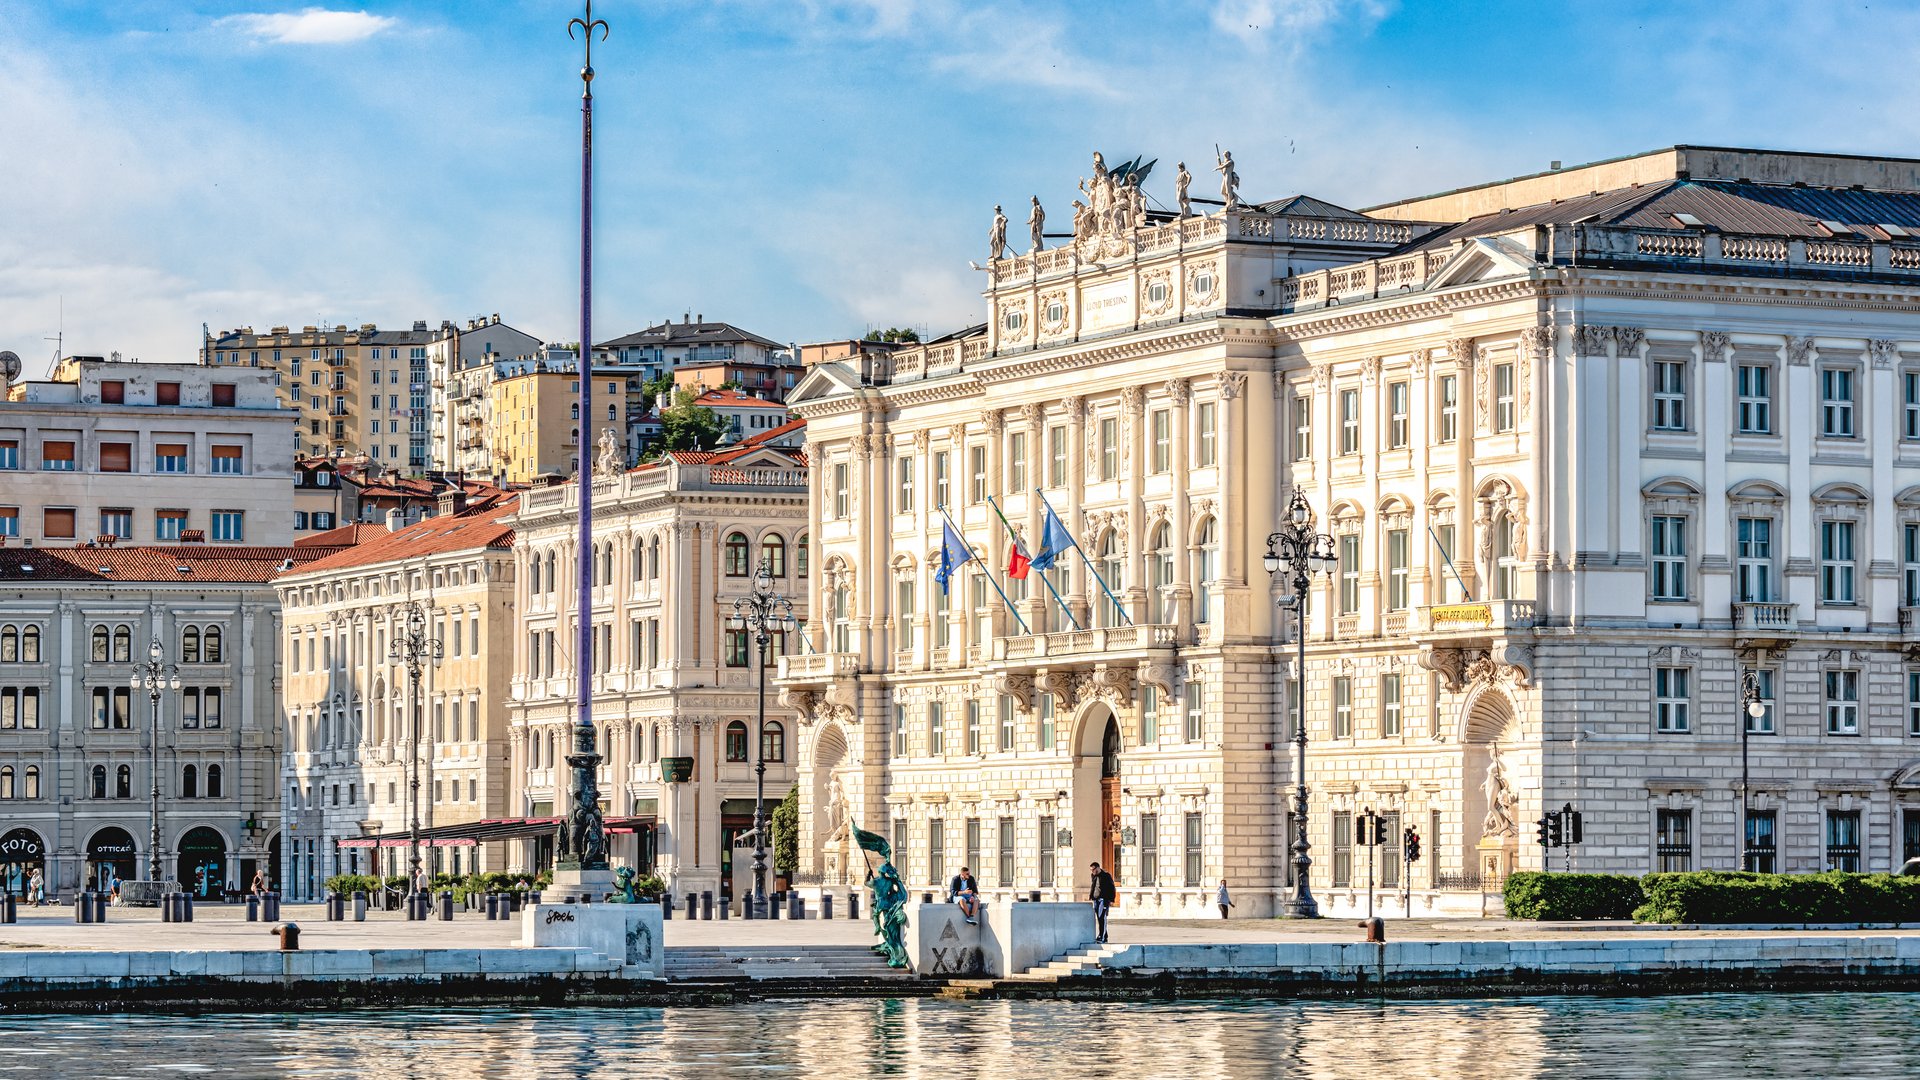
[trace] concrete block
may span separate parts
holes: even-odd
[[[376,975],[409,974],[422,974],[426,970],[423,949],[378,949],[369,951],[371,962],[371,974]]]
[[[982,928],[978,921],[969,925],[957,904],[937,903],[915,903],[910,906],[907,923],[906,948],[913,972],[927,976],[979,976],[987,973],[981,944]],[[982,903],[976,919],[984,919],[988,905]]]
[[[367,950],[316,950],[309,953],[313,973],[323,975],[371,975],[374,970],[372,954]]]
[[[657,904],[541,904],[528,906],[523,912],[521,945],[531,947],[582,949],[602,955],[623,965],[631,977],[658,979],[664,976],[663,913]]]
[[[244,977],[258,978],[279,977],[285,973],[285,965],[280,952],[275,951],[251,951],[238,954],[240,958],[240,975]]]

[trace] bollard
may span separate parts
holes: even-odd
[[[690,892],[685,895],[685,905],[684,910],[687,920],[691,922],[697,920],[699,916],[697,901],[697,893]]]
[[[281,896],[278,891],[268,891],[263,897],[261,917],[263,921],[272,922],[277,922],[280,916]]]
[[[663,921],[671,921],[673,916],[674,906],[672,894],[668,893],[663,893],[660,900],[662,908],[662,913]]]
[[[1032,903],[1041,903],[1042,895],[1040,890],[1034,889],[1029,892],[1028,901]]]
[[[730,917],[730,912],[731,906],[723,895],[718,906],[718,918],[722,921],[728,921]]]
[[[781,918],[782,899],[780,894],[776,892],[767,897],[767,912],[769,919],[777,920]]]
[[[702,920],[710,921],[714,920],[714,899],[712,891],[703,891],[701,895],[702,913]]]
[[[440,895],[440,921],[452,921],[454,917],[454,893],[449,890],[443,890]]]
[[[0,924],[17,924],[17,907],[16,898],[11,892],[0,896]]]
[[[181,894],[181,905],[182,917],[181,921],[191,923],[193,919],[193,896],[189,891]]]
[[[105,892],[95,893],[94,900],[95,907],[94,922],[105,923],[107,919],[107,913],[109,894]]]
[[[367,894],[362,890],[357,890],[352,894],[353,914],[353,921],[362,922],[366,920],[368,904]]]
[[[486,920],[491,921],[498,920],[498,896],[489,892],[485,897],[484,911]]]
[[[1386,940],[1384,919],[1376,916],[1356,924],[1367,931],[1366,942],[1371,943],[1384,943]]]
[[[537,905],[542,902],[542,893],[539,891],[531,891],[528,895],[525,903],[530,904]]]
[[[245,921],[254,922],[259,920],[260,899],[257,895],[249,894],[245,902],[246,908]]]
[[[790,892],[788,896],[790,920],[799,921],[803,920],[805,916],[805,905],[804,898],[797,893]]]
[[[285,951],[298,951],[299,947],[298,941],[300,930],[297,924],[290,922],[269,931],[280,938],[280,950]]]
[[[91,902],[91,893],[83,891],[76,895],[74,909],[75,922],[79,924],[92,923],[93,908]]]
[[[921,901],[924,904],[931,904],[933,901],[933,894],[930,892],[922,892]]]
[[[753,899],[751,893],[747,893],[740,898],[741,916],[744,920],[751,920],[755,918],[753,903]]]
[[[832,894],[823,891],[821,898],[821,911],[820,918],[825,921],[830,921],[833,917],[833,898]]]
[[[344,908],[343,899],[338,893],[328,892],[325,897],[325,917],[327,921],[342,921],[344,917]]]
[[[163,923],[169,923],[174,921],[173,916],[170,893],[161,893],[158,898],[158,906]]]
[[[860,894],[857,891],[848,893],[848,919],[857,921],[860,917]]]

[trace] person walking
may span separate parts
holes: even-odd
[[[1091,879],[1089,898],[1094,910],[1096,925],[1096,943],[1106,943],[1108,938],[1108,914],[1112,905],[1117,899],[1117,891],[1112,876],[1097,862],[1090,863]]]
[[[977,895],[977,884],[968,867],[963,866],[950,883],[949,894],[949,902],[957,903],[967,923],[972,924],[977,923],[978,900]]]
[[[31,873],[28,884],[28,893],[30,901],[34,907],[44,906],[45,899],[44,890],[44,878],[41,870],[37,866]]]
[[[1216,900],[1222,920],[1229,918],[1229,911],[1234,905],[1230,897],[1227,880],[1223,878],[1219,883]]]

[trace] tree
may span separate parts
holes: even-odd
[[[672,373],[665,373],[655,378],[642,383],[641,409],[643,413],[652,410],[656,401],[671,394],[674,386]]]
[[[695,404],[695,395],[686,389],[674,392],[674,405],[660,411],[662,426],[662,441],[667,451],[708,450],[718,445],[731,431],[730,424],[709,408]]]
[[[799,791],[796,784],[772,811],[770,825],[773,847],[773,865],[777,872],[783,871],[790,874],[797,870],[798,840]]]
[[[920,340],[918,332],[910,328],[893,327],[885,330],[870,329],[865,336],[865,340],[881,342],[916,343]]]

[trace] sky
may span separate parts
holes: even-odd
[[[1169,204],[1174,161],[1187,161],[1197,194],[1214,194],[1213,146],[1233,151],[1247,200],[1306,192],[1350,208],[1684,142],[1920,157],[1920,1],[1426,3],[1412,0],[598,0],[611,35],[595,47],[595,340],[695,312],[782,341],[824,340],[896,325],[940,333],[983,319],[980,275],[994,205],[1005,205],[1022,248],[1030,196],[1064,229],[1090,157],[1159,159],[1147,194]],[[488,314],[549,340],[578,339],[579,46],[565,31],[583,5],[563,0],[365,0],[353,4],[0,0],[0,349],[15,349],[40,378],[63,330],[65,353],[191,361],[204,325],[407,324]]]

